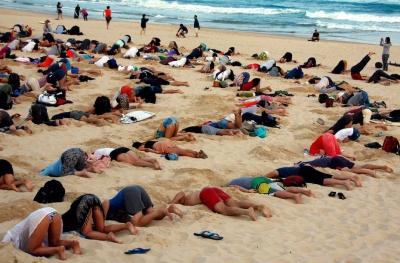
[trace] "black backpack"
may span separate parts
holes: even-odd
[[[77,26],[72,26],[70,30],[68,30],[68,34],[71,35],[82,35],[84,34],[80,32],[80,28]]]
[[[58,181],[53,179],[54,180],[47,181],[44,185],[44,186],[40,188],[38,192],[34,198],[34,201],[45,204],[47,203],[62,202],[65,194],[65,190],[62,184]]]

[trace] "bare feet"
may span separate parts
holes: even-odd
[[[393,169],[390,167],[386,165],[385,165],[383,169],[385,172],[389,173],[393,173]]]
[[[255,212],[253,208],[251,207],[247,209],[248,215],[253,221],[256,221],[257,220]]]
[[[127,228],[132,235],[137,235],[139,231],[131,222],[127,222],[126,224]]]
[[[345,188],[348,190],[353,190],[353,186],[350,180],[346,180],[344,183]]]
[[[303,202],[302,195],[299,193],[294,195],[293,200],[294,200],[296,204],[302,204]]]
[[[177,215],[181,218],[183,218],[183,214],[182,211],[173,204],[169,205],[167,209],[168,213],[172,214],[172,213]]]
[[[112,242],[119,243],[119,244],[122,243],[121,241],[117,239],[114,233],[111,232],[107,234],[107,240]]]
[[[359,176],[352,176],[352,179],[351,179],[354,183],[356,186],[357,187],[362,187],[362,182]]]
[[[64,246],[60,246],[58,247],[57,248],[57,253],[60,260],[66,260],[67,258],[65,254],[65,248]]]
[[[153,169],[156,170],[162,170],[162,169],[158,161],[156,160],[154,160],[153,163]]]
[[[271,213],[270,209],[263,205],[261,205],[257,208],[264,217],[268,218],[272,217],[272,213]]]
[[[73,254],[82,254],[79,243],[77,240],[72,240],[71,244],[71,248],[73,252]]]
[[[25,186],[29,192],[33,192],[32,191],[34,187],[32,182],[30,181],[25,181],[24,186],[25,184]]]
[[[204,154],[206,153],[202,150],[200,150],[198,154],[198,157],[203,159],[207,159],[208,158],[207,154]]]

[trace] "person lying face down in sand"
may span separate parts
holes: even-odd
[[[62,215],[63,223],[63,232],[77,231],[86,238],[95,240],[108,241],[118,243],[122,243],[117,238],[114,233],[127,230],[134,235],[138,233],[138,231],[135,226],[134,227],[130,221],[122,224],[117,224],[105,225],[105,214],[100,200],[96,195],[90,194],[86,194],[77,198],[71,205],[69,210]]]
[[[160,126],[157,130],[155,136],[156,139],[165,138],[176,141],[194,141],[195,137],[190,133],[180,133],[179,130],[179,122],[177,118],[172,116],[169,116],[163,120]]]
[[[235,135],[240,134],[240,129],[242,125],[241,109],[234,109],[232,114],[225,118],[221,119],[218,121],[210,121],[200,125],[187,127],[181,131],[186,132],[201,133],[211,135],[221,135],[219,136],[227,135],[231,136]]]
[[[14,177],[14,171],[11,163],[6,160],[2,159],[0,159],[0,189],[5,190],[12,190],[18,192],[22,192],[26,190],[31,192],[34,188],[33,183],[29,180],[19,180]]]
[[[52,176],[56,177],[70,175],[76,175],[81,177],[85,177],[89,178],[90,176],[88,172],[101,173],[102,171],[95,168],[88,163],[88,156],[86,152],[79,148],[70,148],[64,152],[59,159],[42,170],[40,174],[44,176]]]
[[[185,156],[195,158],[200,158],[204,159],[208,158],[208,157],[203,150],[200,150],[199,152],[187,149],[184,149],[177,146],[173,141],[167,140],[162,140],[160,141],[147,141],[142,143],[140,142],[134,142],[132,146],[133,147],[141,151],[150,152],[160,154],[167,154],[174,153],[180,156]]]
[[[250,193],[256,193],[265,194],[273,196],[284,199],[294,199],[295,203],[299,204],[303,203],[302,196],[303,195],[310,197],[314,196],[310,189],[304,189],[300,187],[285,187],[283,183],[277,182],[263,176],[259,177],[241,177],[234,179],[227,184],[228,187],[233,187],[238,189],[243,192]]]
[[[81,254],[80,246],[78,240],[65,240],[61,239],[61,234],[63,222],[59,213],[54,209],[49,207],[45,207],[34,211],[27,216],[27,217],[7,232],[2,241],[3,242],[12,242],[15,247],[16,248],[37,257],[57,255],[60,260],[66,260],[65,249],[72,249],[73,254]]]
[[[362,134],[368,135],[373,133],[375,129],[387,130],[387,126],[384,124],[379,124],[371,123],[372,113],[371,109],[366,109],[362,107],[357,107],[347,112],[340,118],[338,120],[335,124],[330,127],[327,131],[328,132],[335,134],[339,131],[346,128],[350,128],[357,124],[361,125],[358,128]],[[378,110],[379,114],[385,114],[388,110]]]
[[[21,121],[21,115],[19,114],[14,114],[10,116],[7,111],[1,110],[0,111],[0,133],[13,134],[20,136],[19,135],[27,134],[31,134],[33,132],[28,128],[30,127],[20,124],[25,121]]]
[[[182,213],[173,203],[167,207],[154,208],[150,197],[143,187],[136,185],[131,186],[128,186],[122,189],[112,198],[108,200],[104,200],[102,204],[107,220],[113,220],[124,223],[130,222],[135,226],[148,226],[154,220],[161,220],[167,216],[171,221],[173,218],[173,214],[175,214],[182,218]]]
[[[138,155],[134,152],[125,147],[120,147],[118,148],[103,148],[95,150],[93,153],[96,158],[99,159],[103,158],[104,156],[109,157],[113,160],[118,161],[116,162],[121,162],[130,164],[134,166],[145,167],[150,167],[156,170],[161,170],[160,164],[159,163],[156,159],[148,157],[143,157]]]
[[[389,173],[393,173],[393,169],[386,165],[379,165],[367,163],[368,164],[357,165],[353,162],[343,156],[338,155],[333,157],[325,156],[320,157],[315,159],[311,161],[304,161],[297,163],[298,165],[302,164],[306,164],[310,165],[314,167],[329,168],[344,171],[346,171],[358,174],[364,174],[369,176],[376,177],[376,171],[379,170]]]
[[[238,216],[245,215],[249,216],[252,220],[256,221],[257,217],[255,211],[259,211],[265,217],[271,217],[271,212],[266,206],[262,205],[258,205],[252,202],[247,201],[235,200],[225,192],[219,188],[215,187],[206,187],[202,189],[203,190],[186,193],[182,191],[177,194],[170,203],[173,204],[179,204],[187,206],[193,206],[203,204],[208,207],[212,211],[223,215],[232,216]]]
[[[356,160],[354,156],[348,154],[344,154],[340,146],[339,142],[348,139],[352,140],[356,140],[359,138],[360,134],[358,130],[354,128],[347,128],[340,131],[341,132],[334,135],[331,133],[327,132],[321,135],[311,144],[309,152],[310,152],[310,155],[315,155],[328,156],[332,157],[340,155],[344,156],[352,160]]]
[[[266,177],[271,178],[277,178],[275,177],[284,178],[296,175],[303,177],[305,183],[309,183],[318,184],[322,186],[344,186],[348,190],[353,190],[353,184],[357,187],[361,187],[362,185],[360,178],[358,176],[344,175],[332,175],[321,172],[312,167],[308,165],[303,164],[290,167],[282,167],[272,171],[266,174]]]

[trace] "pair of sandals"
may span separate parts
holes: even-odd
[[[345,195],[341,192],[338,192],[337,195],[339,199],[344,200],[346,199]],[[327,195],[330,197],[336,197],[336,192],[332,191]]]

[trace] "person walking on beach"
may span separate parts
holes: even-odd
[[[74,19],[79,19],[80,11],[80,7],[78,3],[77,6],[75,8],[74,15]]]
[[[141,24],[141,30],[140,35],[143,35],[141,34],[145,35],[146,27],[146,25],[149,20],[148,17],[147,19],[145,14],[142,15]]]
[[[106,20],[106,24],[107,30],[108,30],[110,22],[112,18],[112,12],[110,8],[110,6],[107,6],[105,10],[103,12],[103,16],[104,16]]]
[[[383,46],[382,59],[383,69],[384,71],[388,71],[388,63],[390,47],[392,45],[391,42],[390,37],[386,37],[385,40],[385,42],[383,38],[381,38],[380,45],[381,46]]]
[[[80,11],[83,17],[84,21],[88,21],[88,12],[86,8],[82,8],[81,11]]]
[[[194,18],[194,22],[195,36],[198,37],[199,29],[200,31],[200,26],[197,15],[195,15]]]
[[[57,20],[64,18],[62,16],[62,9],[63,5],[59,2],[57,4]]]

